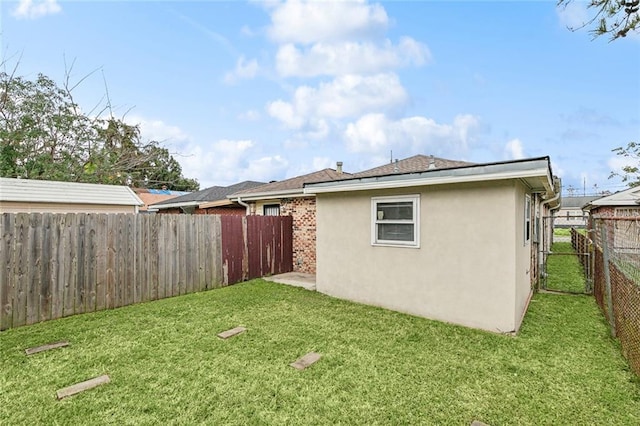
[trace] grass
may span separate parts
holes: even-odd
[[[553,231],[554,236],[558,237],[559,236],[566,237],[570,237],[571,235],[571,228],[554,228]],[[586,233],[586,229],[582,228],[576,228],[576,232],[580,234],[585,235]]]
[[[571,236],[570,228],[554,228],[553,231],[554,236]]]
[[[235,424],[239,425],[288,424],[428,424],[469,425],[475,418],[491,425],[596,425],[640,425],[640,381],[632,375],[615,342],[608,337],[608,329],[592,297],[536,294],[518,336],[498,335],[339,300],[301,289],[255,280],[240,285],[103,312],[76,316],[0,332],[0,424]],[[101,374],[110,374],[111,383],[61,401],[55,399],[55,390]],[[71,346],[26,357],[24,348],[64,339],[70,340]],[[287,365],[309,351],[321,352],[324,358],[303,372]],[[249,331],[223,342],[215,333],[240,325],[246,326]]]
[[[557,242],[552,245],[551,251],[557,254],[550,254],[547,258],[547,289],[575,293],[583,293],[585,290],[585,280],[582,268],[576,255],[569,255],[561,253],[576,253],[570,242]]]

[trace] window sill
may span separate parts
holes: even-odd
[[[387,247],[402,248],[419,249],[420,245],[419,244],[411,243],[404,244],[394,243],[384,243],[380,242],[378,243],[372,243],[371,246],[374,247]]]

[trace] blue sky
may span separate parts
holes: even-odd
[[[607,177],[624,163],[610,150],[640,139],[640,37],[635,36],[610,43],[607,38],[593,40],[587,31],[571,32],[565,27],[583,22],[590,15],[581,1],[559,11],[553,1],[517,2],[437,2],[433,1],[355,2],[254,2],[88,1],[24,0],[0,2],[1,45],[3,61],[11,67],[19,61],[18,74],[32,78],[41,72],[62,83],[66,69],[73,61],[72,80],[77,81],[96,69],[73,93],[86,112],[103,101],[106,83],[115,114],[141,126],[145,137],[162,141],[182,164],[185,176],[199,179],[202,187],[232,184],[242,180],[277,180],[344,163],[345,171],[357,171],[388,162],[392,151],[395,159],[420,153],[476,162],[487,162],[550,155],[554,173],[562,178],[564,186],[587,192],[624,189],[619,180]]]

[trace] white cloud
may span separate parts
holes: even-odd
[[[353,42],[317,43],[308,48],[299,48],[290,42],[280,47],[276,56],[276,66],[279,74],[286,77],[294,76],[303,77],[311,77],[321,75],[338,75],[354,73],[376,73],[382,71],[410,65],[422,65],[430,59],[430,53],[427,46],[408,37],[403,37],[398,45],[394,45],[387,39],[381,46],[370,42]]]
[[[241,79],[250,79],[254,78],[259,70],[259,66],[257,60],[253,59],[248,61],[242,56],[236,61],[236,66],[234,70],[226,74],[224,80],[226,84],[232,84],[236,82]]]
[[[555,176],[557,176],[561,178],[565,175],[565,171],[563,167],[558,163],[552,160],[551,163],[551,168],[554,175]]]
[[[225,139],[209,144],[196,143],[190,136],[177,126],[167,124],[160,120],[147,119],[139,116],[127,116],[125,119],[127,123],[140,126],[141,133],[143,140],[154,140],[160,142],[167,147],[174,157],[181,165],[184,176],[198,179],[201,185],[201,189],[214,185],[223,186],[234,184],[245,180],[268,181],[279,178],[284,175],[289,165],[287,161],[278,155],[261,155],[252,140],[229,140]]]
[[[330,42],[343,40],[368,38],[386,31],[389,21],[385,10],[380,4],[368,4],[364,1],[329,1],[325,2],[292,0],[272,6],[271,19],[271,25],[268,29],[269,36],[277,42],[309,44],[317,42]]]
[[[201,188],[209,187],[214,185],[225,186],[248,180],[253,180],[267,182],[278,178],[283,175],[288,166],[288,162],[279,155],[265,156],[259,156],[256,152],[256,144],[250,140],[220,140],[207,146],[191,144],[183,148],[183,155],[176,158],[180,163],[186,176],[197,178],[201,184]]]
[[[509,160],[520,159],[524,158],[523,147],[522,142],[518,139],[513,139],[508,141],[504,148],[504,152],[505,158]]]
[[[280,100],[267,104],[267,112],[273,117],[279,120],[286,126],[292,129],[300,129],[309,124],[325,125],[324,119],[337,119],[358,116],[368,112],[377,111],[385,111],[403,105],[407,102],[408,96],[396,75],[391,73],[370,76],[350,75],[340,76],[327,83],[321,83],[316,89],[305,85],[297,88],[290,103]]]
[[[622,171],[623,167],[632,166],[638,166],[638,159],[630,157],[618,156],[614,156],[609,158],[607,162],[609,169],[615,172],[620,173],[624,173]]]
[[[388,153],[392,148],[397,156],[410,155],[418,153],[425,153],[463,158],[468,152],[469,144],[473,142],[473,132],[478,128],[479,118],[472,115],[462,115],[456,116],[452,124],[440,124],[431,119],[420,116],[409,117],[394,121],[382,114],[369,114],[362,117],[357,121],[348,125],[344,133],[348,149],[353,152],[382,155]]]
[[[141,135],[143,140],[156,141],[166,145],[167,144],[181,144],[190,140],[189,136],[182,130],[179,127],[167,124],[160,120],[147,119],[139,116],[131,115],[133,116],[126,116],[124,120],[127,124],[136,125],[140,126]]]
[[[35,19],[49,15],[58,13],[62,10],[60,5],[57,2],[57,0],[19,0],[18,4],[12,12],[13,16],[19,19]]]
[[[572,29],[576,29],[585,25],[590,19],[587,9],[588,3],[580,1],[572,1],[562,6],[556,8],[558,16],[562,25]]]

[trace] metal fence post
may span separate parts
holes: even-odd
[[[611,332],[612,336],[616,337],[615,316],[613,310],[612,293],[610,275],[610,264],[608,242],[606,222],[600,221],[602,240],[603,258],[604,268],[605,284],[607,303]]]

